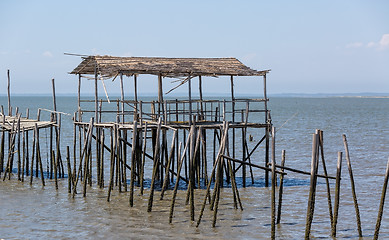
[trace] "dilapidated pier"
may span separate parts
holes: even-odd
[[[148,211],[152,210],[154,190],[157,183],[161,186],[161,199],[170,183],[175,182],[174,192],[176,191],[180,180],[188,184],[188,201],[191,205],[191,219],[194,220],[194,189],[208,186],[213,180],[219,186],[223,186],[223,179],[232,184],[235,199],[240,201],[234,177],[239,171],[242,177],[244,186],[249,175],[254,182],[254,167],[261,168],[265,173],[266,186],[268,186],[271,168],[258,166],[269,164],[269,139],[272,126],[270,112],[267,107],[266,75],[270,70],[258,71],[249,68],[234,58],[168,58],[88,56],[70,73],[78,76],[78,109],[74,117],[74,157],[80,159],[73,189],[75,195],[79,176],[83,173],[84,179],[91,179],[92,169],[92,154],[96,160],[97,184],[104,188],[104,157],[106,152],[110,152],[110,175],[108,179],[108,202],[112,190],[116,187],[121,191],[130,191],[130,205],[133,206],[133,196],[135,184],[143,191],[145,175],[145,161],[152,161],[153,169],[148,172],[151,182]],[[231,88],[231,98],[224,100],[204,98],[202,85],[203,77],[225,77]],[[243,76],[258,77],[263,83],[263,89],[257,89],[261,92],[256,99],[240,99],[235,97],[234,88],[234,79]],[[137,83],[142,80],[142,75],[153,75],[157,77],[158,95],[152,101],[142,101],[138,99]],[[105,86],[104,80],[120,81],[121,98],[117,100],[110,100],[106,91],[102,94],[98,92],[98,84]],[[256,128],[263,129],[263,137],[253,149],[248,149],[247,128]],[[82,98],[81,87],[83,79],[94,79],[95,95],[94,100]],[[177,88],[186,85],[188,90],[188,97],[184,99],[165,99],[165,95]],[[266,150],[263,158],[264,164],[252,162],[251,155],[262,144]],[[177,86],[164,93],[164,82],[169,78],[176,79]],[[192,78],[198,78],[199,98],[192,98]],[[126,93],[123,84],[126,79],[134,83],[134,92]],[[262,118],[252,118],[252,112]],[[82,191],[86,194],[86,180]],[[241,149],[241,156],[237,155],[237,149]]]
[[[80,192],[85,198],[89,186],[95,185],[107,191],[107,201],[111,200],[112,191],[127,192],[130,206],[136,205],[134,195],[147,193],[148,202],[147,211],[151,212],[156,198],[163,199],[168,188],[172,193],[169,222],[173,221],[177,193],[178,189],[186,189],[186,202],[190,209],[190,218],[199,227],[207,202],[213,214],[212,226],[216,225],[218,207],[222,187],[226,186],[231,189],[234,208],[243,210],[236,176],[241,178],[240,187],[246,187],[248,180],[252,183],[261,176],[266,187],[271,186],[271,238],[275,239],[275,226],[280,223],[283,194],[283,180],[288,171],[311,176],[307,212],[305,238],[309,239],[314,212],[317,178],[326,179],[329,215],[331,222],[332,236],[336,237],[336,228],[339,208],[342,153],[339,152],[336,178],[328,175],[324,158],[323,141],[323,132],[318,130],[313,134],[311,172],[304,171],[285,166],[285,150],[280,164],[276,164],[275,143],[276,130],[272,124],[266,89],[266,77],[270,70],[257,71],[246,66],[234,58],[172,58],[138,57],[82,56],[82,62],[70,73],[78,77],[77,105],[73,117],[73,146],[66,146],[66,164],[61,153],[61,116],[66,113],[57,111],[54,79],[52,80],[53,110],[38,108],[37,119],[30,119],[28,108],[24,117],[17,109],[13,113],[10,96],[10,78],[8,70],[8,114],[1,106],[0,121],[1,132],[0,147],[0,173],[4,181],[15,173],[13,167],[16,161],[18,181],[24,181],[24,176],[29,176],[31,185],[34,177],[40,176],[44,187],[46,177],[54,180],[58,190],[58,178],[68,177],[68,192],[74,197]],[[258,89],[258,98],[235,98],[234,83],[241,77],[254,77],[263,83],[263,88]],[[231,97],[222,99],[203,95],[203,81],[217,77],[224,78],[230,87]],[[158,93],[154,98],[138,98],[138,81],[142,81],[143,74],[156,77]],[[357,221],[358,235],[363,236],[346,136],[343,135]],[[109,99],[104,80],[120,81],[120,99]],[[94,84],[94,98],[83,96],[81,90],[82,80],[92,80]],[[50,135],[46,137],[46,165],[42,159],[39,133],[41,129],[50,130]],[[205,189],[205,198],[195,220],[195,189]],[[187,86],[187,97],[177,99],[166,97],[171,91]],[[335,180],[335,202],[333,208],[329,180]],[[197,78],[199,97],[193,97],[193,78]],[[166,79],[171,79],[178,85],[166,91]],[[130,81],[134,90],[129,92],[124,88],[124,81]],[[256,134],[256,144],[250,143],[252,136],[248,133],[254,129]],[[50,115],[46,120],[41,120],[41,110]],[[318,173],[320,157],[322,161],[323,174]],[[276,194],[277,173],[279,177],[278,198]],[[377,237],[381,220],[377,220]],[[98,92],[100,83],[105,93]],[[384,186],[383,201],[385,197]]]

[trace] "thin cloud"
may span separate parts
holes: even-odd
[[[384,50],[384,49],[388,49],[389,47],[389,34],[384,34],[378,44],[379,45],[379,49]]]
[[[46,57],[53,57],[53,54],[49,51],[45,51],[45,53],[44,51],[42,55]]]
[[[363,47],[363,43],[359,42],[354,42],[356,43],[350,43],[346,45],[346,48],[358,48]]]
[[[366,44],[365,46],[368,48],[373,48],[379,50],[384,50],[389,49],[389,34],[387,33],[385,34],[383,34],[380,40],[381,41],[376,42],[372,41]],[[351,43],[346,45],[346,48],[357,48],[362,47],[365,45],[359,42],[357,43]]]

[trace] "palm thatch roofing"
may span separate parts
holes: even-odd
[[[130,76],[136,74],[144,74],[161,75],[165,77],[211,76],[264,76],[269,70],[260,71],[254,70],[241,63],[238,59],[234,58],[173,58],[151,57],[125,57],[103,56],[89,56],[87,57],[83,57],[83,61],[69,74],[95,75],[95,68],[98,74],[103,77],[115,77],[119,74]]]

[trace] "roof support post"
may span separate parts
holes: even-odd
[[[231,101],[232,107],[231,105],[232,111],[232,121],[234,124],[235,120],[235,105],[234,88],[234,80],[233,75],[230,76],[231,92]],[[235,128],[233,128],[232,131],[233,131],[232,134],[232,155],[234,159],[235,157]],[[244,173],[243,175],[245,178],[245,174],[246,166],[243,166],[242,170],[244,170]],[[244,177],[243,182],[243,183],[244,188],[246,184],[246,180]],[[233,171],[235,171],[235,162],[233,162]],[[244,139],[241,140],[244,141]],[[245,151],[244,148],[243,151]]]
[[[136,116],[137,118],[138,113],[138,104],[137,89],[137,74],[132,75],[134,76],[134,96],[135,106],[134,121]]]
[[[10,71],[8,68],[7,73],[7,78],[8,82],[7,87],[8,103],[8,115],[11,116],[12,114],[11,102],[10,95]]]
[[[158,76],[158,119],[161,115],[164,116],[163,101],[163,90],[162,81],[162,77],[161,72]],[[162,111],[161,113],[161,109],[162,107]]]
[[[137,74],[132,75],[134,76],[134,99],[136,103],[138,101],[137,94]]]
[[[200,111],[202,120],[205,120],[205,117],[203,111],[203,102],[202,87],[202,78],[200,74],[199,79],[199,89],[200,105]]]
[[[53,77],[52,82],[52,86],[53,102],[53,109],[55,113],[54,114],[54,122],[57,122],[57,111],[56,113],[57,109],[56,99],[55,86],[55,80]]]
[[[123,124],[125,120],[124,117],[124,93],[123,78],[123,74],[124,73],[120,72],[120,82],[121,98],[121,106],[122,118]]]
[[[79,78],[78,79],[78,105],[79,121],[81,121],[81,102],[80,104],[81,100],[80,92],[81,90],[81,74],[78,74]]]
[[[188,96],[189,100],[188,98],[189,102],[189,125],[192,125],[192,104],[191,89],[191,77],[189,77],[188,80]]]
[[[269,138],[271,127],[272,126],[268,125],[267,126],[265,130],[267,132],[265,133],[266,137],[266,147],[265,152],[266,150],[265,157],[265,166],[268,166],[269,160]],[[268,123],[268,119],[267,100],[266,80],[266,74],[264,74],[263,77],[264,94],[264,98],[265,116],[265,121],[267,125]],[[267,170],[265,173],[265,187],[268,187],[269,185],[269,174]]]
[[[98,83],[97,85],[98,78],[97,65],[95,65],[94,73],[95,75],[95,85],[94,83],[95,87],[95,122],[98,123]]]

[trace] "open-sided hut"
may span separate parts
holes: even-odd
[[[208,181],[207,173],[211,163],[215,163],[217,156],[217,150],[222,144],[223,131],[227,121],[229,130],[232,134],[225,148],[231,159],[235,159],[233,167],[233,172],[242,171],[243,187],[246,183],[246,163],[250,162],[250,157],[260,144],[265,145],[265,167],[269,160],[269,138],[271,126],[270,114],[267,106],[266,81],[266,76],[269,70],[259,71],[249,68],[235,58],[176,58],[142,57],[87,56],[71,73],[79,76],[78,97],[78,111],[75,115],[74,124],[80,128],[79,143],[80,147],[79,156],[88,155],[87,144],[88,136],[96,142],[97,173],[99,185],[103,185],[103,171],[99,170],[102,166],[103,150],[111,151],[112,159],[119,158],[110,167],[116,167],[116,174],[119,174],[119,189],[123,185],[127,190],[126,169],[131,169],[131,186],[136,181],[143,186],[143,169],[145,158],[152,159],[154,163],[152,182],[155,177],[163,182],[171,180],[180,173],[180,157],[184,160],[185,177],[178,177],[187,182],[192,182],[194,188]],[[203,98],[202,80],[203,76],[210,77],[227,76],[231,89],[231,97],[223,100]],[[258,89],[260,97],[253,99],[235,98],[234,93],[234,79],[241,76],[259,77],[263,82],[263,89]],[[153,100],[143,101],[138,97],[137,82],[143,74],[154,75],[158,76],[158,96]],[[178,85],[167,93],[182,85],[186,84],[188,88],[188,99],[164,99],[163,86],[165,78],[178,78]],[[98,84],[102,81],[103,87],[106,79],[120,79],[121,98],[115,101],[105,100],[105,95],[98,92]],[[82,78],[94,80],[95,95],[94,100],[81,100],[81,82]],[[248,149],[246,132],[247,128],[263,128],[263,137],[252,149]],[[125,96],[132,96],[128,99],[124,97],[123,76],[133,78],[134,92]],[[199,99],[192,98],[192,78],[198,78]],[[148,153],[145,146],[149,137],[147,132],[151,132],[152,146],[152,152]],[[109,131],[111,135],[111,146],[104,141],[104,131]],[[94,113],[94,118],[84,122],[82,117],[86,112]],[[214,138],[213,143],[207,145],[207,135],[210,131]],[[94,103],[93,109],[83,109],[82,103]],[[117,109],[105,107],[106,102],[116,102]],[[213,161],[207,161],[207,153],[213,150]],[[264,118],[248,118],[251,113],[260,114]],[[180,147],[180,141],[189,146],[182,153]],[[172,136],[172,145],[169,152],[167,136]],[[237,156],[235,148],[241,148],[242,156]],[[229,180],[229,169],[225,167],[225,177]],[[268,171],[265,171],[266,186],[268,184]],[[242,135],[238,143],[238,131]],[[132,133],[132,140],[127,139]],[[127,146],[131,148],[131,154],[128,150]],[[91,130],[87,132],[88,125]],[[174,132],[169,135],[167,131]]]

